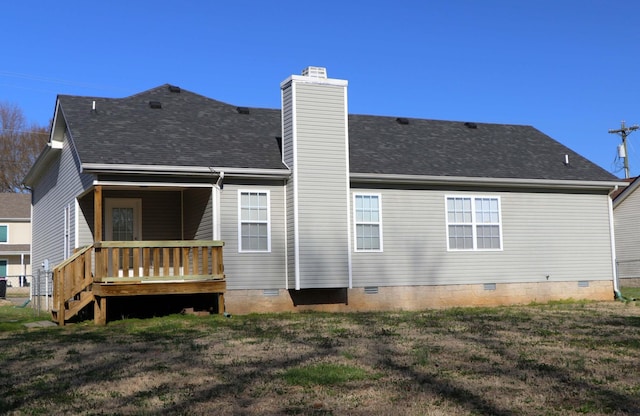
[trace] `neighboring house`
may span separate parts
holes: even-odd
[[[327,78],[323,68],[310,67],[301,76],[293,75],[281,83],[282,110],[241,107],[219,102],[168,84],[121,99],[61,95],[57,99],[50,142],[24,181],[33,191],[33,262],[59,264],[76,249],[95,243],[96,249],[111,247],[106,241],[138,240],[130,250],[104,260],[110,288],[120,279],[141,280],[137,275],[160,274],[141,269],[145,259],[145,242],[184,242],[224,240],[224,300],[229,313],[315,309],[332,310],[404,310],[457,305],[496,305],[569,298],[613,299],[615,279],[611,201],[609,195],[622,181],[531,126],[356,115],[347,113],[347,81]],[[167,271],[182,262],[167,252]],[[159,257],[150,263],[164,263]]]
[[[31,283],[31,264],[30,260],[31,242],[31,210],[30,195],[14,193],[0,193],[0,278],[6,277],[8,286],[13,287],[25,286]]]
[[[624,180],[630,182],[629,186],[622,188],[613,194],[613,206],[615,230],[615,243],[618,275],[621,286],[640,286],[640,192],[637,191],[640,186],[640,179],[636,178]]]

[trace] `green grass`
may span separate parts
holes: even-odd
[[[632,299],[640,300],[640,287],[622,287],[620,291],[624,297],[631,300]]]
[[[26,323],[44,320],[51,320],[51,315],[47,312],[41,312],[39,313],[31,307],[19,308],[11,305],[9,306],[0,306],[0,332],[13,331],[23,328]]]

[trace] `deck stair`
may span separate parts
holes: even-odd
[[[95,324],[106,324],[106,304],[109,297],[178,294],[213,294],[217,297],[218,313],[224,313],[224,294],[226,286],[222,256],[223,241],[210,240],[177,240],[173,241],[100,241],[79,250],[66,260],[53,269],[53,298],[52,319],[61,326],[93,304]]]
[[[94,297],[91,291],[93,280],[93,270],[92,266],[93,244],[79,250],[62,263],[54,268],[53,277],[53,287],[54,291],[53,302],[52,317],[54,321],[61,325],[75,316],[82,310],[94,301]]]

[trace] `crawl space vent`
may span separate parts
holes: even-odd
[[[150,101],[149,103],[149,107],[153,109],[161,109],[162,107],[162,105],[160,101]]]

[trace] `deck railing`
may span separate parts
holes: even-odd
[[[63,262],[55,267],[53,271],[53,310],[60,311],[65,309],[65,303],[92,284],[92,280],[93,273],[92,262],[93,244],[79,250]]]
[[[93,300],[91,285],[111,285],[121,283],[162,283],[208,281],[224,281],[224,268],[222,254],[223,242],[208,240],[175,240],[171,241],[101,241],[80,249],[70,257],[53,269],[53,309],[54,319],[62,324],[67,319]]]
[[[93,282],[112,283],[121,283],[137,281],[160,281],[224,279],[224,270],[222,254],[223,241],[183,240],[174,241],[104,241],[94,243],[96,268]]]

